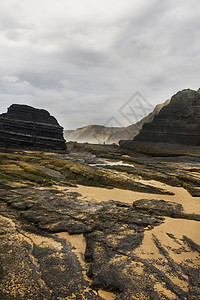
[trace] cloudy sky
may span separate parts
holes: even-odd
[[[178,91],[184,88],[198,89],[200,85],[200,0],[192,0],[78,0],[2,0],[0,6],[0,113],[6,112],[8,106],[14,103],[26,104],[36,107],[46,109],[57,118],[60,124],[66,129],[71,129],[90,124],[106,124],[112,117],[124,126],[129,125],[120,110],[130,97],[138,91],[153,106],[169,98]]]

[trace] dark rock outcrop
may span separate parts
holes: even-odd
[[[49,114],[49,112],[43,109],[37,109],[30,106],[25,105],[13,104],[8,108],[8,112],[0,115],[0,147],[11,148],[19,148],[35,150],[55,150],[57,151],[66,150],[66,146],[65,141],[63,137],[63,128],[60,126],[55,118]]]
[[[143,199],[133,202],[133,207],[137,210],[143,212],[147,212],[152,214],[153,215],[165,216],[175,218],[185,219],[189,219],[193,220],[200,221],[200,215],[196,214],[190,214],[183,212],[183,208],[182,205],[174,202],[169,202],[164,200],[148,199]]]
[[[190,89],[186,89],[179,92],[172,97],[170,103],[161,109],[158,115],[155,116],[154,120],[150,123],[144,123],[144,124],[139,134],[135,137],[133,141],[121,141],[120,144],[123,147],[131,149],[141,147],[153,146],[152,144],[188,145],[191,146],[200,146],[200,93]]]

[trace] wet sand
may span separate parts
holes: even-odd
[[[108,300],[114,300],[116,297],[117,296],[113,293],[101,290],[98,291],[99,297],[100,295],[103,299]]]
[[[147,185],[151,185],[156,187],[161,188],[174,193],[174,195],[162,195],[146,193],[136,192],[128,190],[124,190],[116,188],[110,189],[95,187],[85,186],[79,185],[76,187],[70,187],[66,189],[71,192],[77,192],[82,195],[80,198],[85,200],[98,202],[105,201],[113,200],[128,203],[132,203],[137,200],[142,199],[153,199],[170,201],[182,204],[185,213],[200,213],[200,197],[192,197],[188,192],[188,191],[181,187],[173,187],[157,181],[151,180],[137,180],[137,181]]]
[[[174,266],[178,266],[181,268],[184,264],[194,266],[198,263],[199,259],[199,255],[197,251],[192,251],[189,247],[185,246],[182,240],[183,236],[186,236],[191,239],[198,244],[200,243],[200,226],[199,222],[190,220],[173,219],[166,217],[164,223],[156,227],[152,230],[145,232],[143,241],[140,247],[136,248],[134,251],[134,255],[144,260],[148,260],[148,262],[152,262],[154,265],[158,265],[160,270],[165,273],[168,260],[172,262]],[[168,272],[168,276],[172,281],[176,285],[186,292],[188,292],[189,288],[189,280],[187,274],[182,274],[182,278],[176,274]],[[164,283],[158,283],[153,287],[159,292],[157,293],[162,293],[170,299],[178,299],[166,287]],[[164,250],[163,252],[157,247],[155,241],[155,237]],[[144,272],[143,266],[141,264],[141,270],[136,269],[136,273],[141,274]],[[161,261],[166,262],[166,264],[160,264]],[[172,238],[167,234],[172,234],[173,236]],[[162,254],[167,253],[166,256]]]
[[[156,236],[159,240],[161,242],[167,247],[170,247],[172,244],[172,239],[166,234],[168,233],[172,234],[178,239],[182,239],[183,235],[185,235],[199,245],[200,241],[200,222],[195,221],[191,220],[185,220],[166,217],[164,223],[160,225],[149,231],[146,231],[144,237],[142,245],[138,248],[136,250],[137,253],[147,258],[147,256],[151,256],[154,258],[158,258],[162,255],[160,255],[158,250],[153,242],[152,235]],[[187,254],[191,256],[191,252]]]
[[[70,234],[66,232],[59,232],[61,233],[57,233],[54,235],[68,242],[69,242],[72,247],[72,251],[74,252],[78,259],[81,265],[83,272],[83,274],[86,280],[90,280],[89,279],[86,274],[87,268],[86,261],[85,263],[84,257],[86,246],[86,242],[84,237],[83,234],[68,235]]]
[[[165,256],[156,244],[155,239],[159,241],[160,245],[165,249],[173,262],[178,265],[190,264],[192,268],[197,263],[199,258],[197,251],[191,251],[183,241],[183,236],[185,236],[193,241],[197,244],[200,244],[200,222],[184,219],[180,219],[165,217],[164,223],[150,230],[145,230],[144,234],[144,238],[141,245],[133,251],[133,254],[143,260],[150,262],[156,266],[159,261],[164,261],[164,266],[159,268],[165,273],[165,259],[168,266],[168,264]],[[144,184],[150,185],[161,188],[174,193],[174,195],[163,195],[142,193],[114,188],[110,189],[78,185],[77,187],[69,187],[65,188],[57,186],[57,189],[64,193],[71,192],[77,192],[82,195],[78,198],[93,202],[99,202],[113,200],[124,202],[130,204],[139,199],[153,199],[170,201],[182,204],[183,208],[186,213],[200,213],[200,197],[192,197],[183,187],[173,187],[157,181],[151,180],[139,180],[138,181]],[[59,237],[64,236],[71,244],[75,249],[75,253],[82,261],[81,266],[86,270],[86,265],[84,261],[85,241],[82,235],[73,237],[66,233],[58,233]],[[174,284],[186,292],[188,292],[189,284],[187,276],[183,276],[181,280],[179,276],[169,275],[169,277]],[[164,283],[157,283],[154,287],[160,295],[162,294],[171,299],[177,299],[175,294],[170,291],[165,285]],[[104,300],[113,300],[117,295],[100,290],[97,292]],[[140,263],[135,266],[134,270],[139,276],[143,276],[145,269],[144,264]]]

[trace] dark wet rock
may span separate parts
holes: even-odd
[[[191,239],[184,235],[182,239],[183,241],[187,243],[190,248],[194,251],[197,251],[200,255],[200,245],[198,245],[193,241]]]
[[[147,213],[138,212],[129,205],[128,204],[119,206],[119,202],[112,201],[101,203],[91,203],[87,201],[80,200],[77,193],[67,193],[58,196],[50,190],[40,190],[39,195],[36,190],[29,187],[27,189],[23,188],[13,192],[14,191],[1,192],[1,199],[13,207],[22,210],[22,216],[31,222],[37,224],[37,227],[48,232],[55,232],[66,231],[72,234],[88,233],[97,230],[105,230],[114,226],[119,222],[123,224],[130,224],[130,226],[139,226],[144,229],[148,225],[152,227],[162,222],[162,218],[151,216]],[[25,199],[23,205],[22,197],[28,195],[36,200],[29,200]]]
[[[186,184],[184,186],[193,197],[200,197],[200,187],[193,186]]]
[[[171,214],[178,213],[180,214],[183,210],[183,209],[182,205],[174,202],[171,202],[163,200],[157,200],[153,199],[149,200],[145,199],[140,199],[142,200],[138,200],[133,203],[133,207],[140,209],[147,210],[150,212],[157,211],[159,215],[160,214],[165,213]]]
[[[181,204],[176,203],[163,200],[157,200],[153,199],[149,200],[145,199],[141,199],[134,202],[133,203],[133,207],[139,210],[143,211],[147,211],[152,214],[152,213],[156,215],[172,217],[173,218],[178,218],[194,220],[200,221],[200,215],[196,214],[188,214],[183,212],[183,208]]]
[[[0,115],[0,146],[6,148],[24,149],[41,150],[45,150],[66,151],[66,146],[65,141],[63,137],[63,128],[60,126],[55,118],[49,114],[49,112],[43,109],[38,109],[25,105],[13,104],[8,108],[8,112]]]

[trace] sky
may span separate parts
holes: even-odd
[[[177,92],[185,88],[190,88],[196,90],[200,87],[200,0],[192,0],[76,0],[2,0],[0,6],[0,113],[6,112],[8,107],[14,103],[30,105],[34,107],[48,110],[65,129],[73,129],[90,124],[121,126],[126,126],[135,120],[125,116],[131,115],[130,108],[139,100],[145,114],[157,104],[163,102]]]

